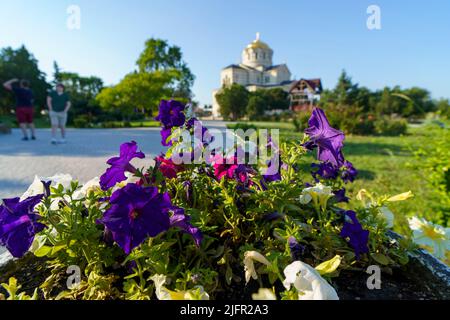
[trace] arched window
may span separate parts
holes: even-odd
[[[255,59],[258,59],[258,53],[255,53]]]

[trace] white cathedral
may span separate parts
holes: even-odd
[[[291,81],[291,73],[286,64],[273,65],[273,50],[267,44],[260,40],[260,36],[257,32],[256,39],[245,48],[242,53],[242,60],[240,64],[233,64],[226,67],[221,71],[221,86],[223,87],[235,83],[245,86],[250,91],[255,91],[259,89],[281,88],[288,93],[292,85],[295,81]],[[214,117],[220,117],[220,107],[216,100],[215,96],[220,89],[213,90],[213,100],[212,112]]]

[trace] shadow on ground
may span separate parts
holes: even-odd
[[[393,144],[382,143],[372,142],[345,142],[344,150],[345,156],[360,155],[386,155],[405,156],[409,156],[410,152],[405,148],[401,146]]]
[[[29,187],[29,183],[27,184],[26,182],[13,180],[9,179],[0,179],[0,185],[3,190],[3,188],[16,189],[21,189],[25,190]]]
[[[358,168],[358,175],[356,179],[359,180],[374,180],[376,176],[376,173],[372,171],[368,170],[359,170]]]

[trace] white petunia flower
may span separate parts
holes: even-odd
[[[209,300],[209,295],[202,286],[197,286],[190,290],[184,291],[173,291],[168,289],[164,286],[167,280],[167,276],[160,274],[155,274],[150,279],[154,282],[155,286],[155,293],[159,301],[160,300]]]
[[[410,191],[406,192],[404,192],[404,193],[393,196],[387,199],[388,202],[394,202],[403,201],[408,199],[414,197],[413,193]]]
[[[167,280],[167,276],[160,274],[154,274],[150,279],[154,282],[155,288],[155,293],[159,301],[160,300],[171,300],[166,288],[164,286]]]
[[[116,183],[114,187],[112,189],[112,193],[113,193],[118,190],[123,188],[124,187],[128,184],[132,183],[136,183],[140,181],[141,178],[140,178],[129,172],[125,172],[124,175],[125,175],[127,179],[123,181]]]
[[[56,188],[60,185],[62,185],[64,189],[70,188],[71,183],[73,180],[72,176],[68,174],[57,174],[50,177],[41,177],[35,176],[34,180],[23,195],[19,199],[22,201],[29,197],[45,193],[44,185],[43,185],[42,181],[46,182],[51,181],[51,186]],[[56,198],[52,200],[50,210],[58,210],[58,204],[61,198]],[[42,204],[39,204],[35,207],[37,208]],[[69,199],[65,199],[68,201]]]
[[[413,239],[415,243],[425,246],[430,248],[435,256],[440,259],[444,259],[448,250],[450,250],[450,228],[445,228],[439,225],[434,224],[424,219],[421,219],[416,217],[408,218],[409,225],[413,232]]]
[[[255,300],[277,300],[276,297],[276,296],[272,290],[270,289],[264,288],[260,288],[257,293],[252,294],[252,299]]]
[[[100,181],[98,177],[96,177],[85,183],[82,187],[73,193],[73,199],[78,200],[79,200],[85,197],[91,192],[97,190],[101,190],[100,183]]]
[[[35,176],[34,180],[32,183],[21,197],[20,200],[22,201],[29,197],[45,193],[44,186],[42,182],[52,181],[51,186],[57,187],[61,184],[65,189],[69,188],[73,179],[71,175],[67,174],[58,174],[51,177],[41,177]]]
[[[258,279],[258,277],[255,269],[254,262],[255,261],[259,262],[268,266],[272,264],[261,254],[255,251],[248,251],[244,253],[244,266],[246,283],[250,282],[250,278],[253,278],[254,280]]]
[[[210,300],[209,294],[204,290],[203,286],[199,285],[197,287],[196,285],[193,289],[185,291],[177,292],[178,293],[182,293],[183,295],[183,299],[181,300]]]
[[[326,208],[327,202],[330,198],[334,196],[333,192],[331,187],[321,184],[323,183],[319,183],[314,186],[303,189],[302,194],[299,199],[300,203],[305,204],[309,203],[312,200],[315,206],[319,206],[323,210]]]
[[[325,279],[320,276],[319,272],[309,265],[300,261],[295,261],[289,265],[284,269],[285,281],[284,279],[283,284],[288,291],[291,287],[292,284],[295,287],[299,294],[299,300],[340,300],[335,290]]]
[[[20,198],[21,202],[22,201],[29,197],[34,196],[41,194],[43,194],[45,190],[44,191],[44,186],[41,180],[38,176],[35,176],[34,180],[32,183],[25,192]]]
[[[301,204],[308,204],[312,199],[311,195],[307,193],[305,194],[300,195],[299,200]]]

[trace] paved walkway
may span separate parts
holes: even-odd
[[[59,173],[68,173],[83,183],[103,173],[107,167],[106,160],[110,157],[118,154],[120,144],[127,141],[135,140],[146,155],[146,159],[137,161],[136,165],[143,165],[150,162],[152,157],[162,151],[161,140],[158,128],[145,128],[141,129],[69,129],[67,135],[67,144],[61,145],[50,145],[50,129],[41,129],[37,131],[37,141],[20,141],[21,136],[19,130],[13,130],[12,135],[0,135],[0,198],[19,196],[24,192],[33,180],[35,175],[46,177]]]

